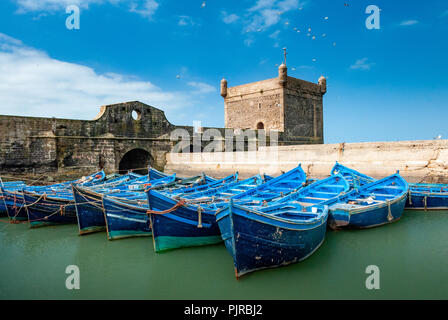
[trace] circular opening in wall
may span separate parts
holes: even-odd
[[[141,112],[136,110],[132,111],[132,118],[137,121],[137,120],[141,120]]]
[[[261,122],[260,121],[257,125],[257,129],[262,130],[260,129],[264,129],[264,124]]]

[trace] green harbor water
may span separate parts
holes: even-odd
[[[13,225],[0,222],[0,299],[448,299],[448,212],[405,211],[401,220],[386,226],[365,230],[339,231],[328,231],[325,242],[311,257],[300,263],[284,267],[256,272],[235,280],[232,259],[223,245],[181,249],[159,254],[153,252],[152,238],[137,238],[108,241],[104,232],[78,237],[76,225],[70,225],[29,229],[27,224]],[[64,286],[67,276],[65,272],[67,265],[78,265],[80,272],[80,290],[69,290]],[[365,268],[370,265],[377,265],[380,271],[380,290],[367,290],[365,284],[367,276]]]

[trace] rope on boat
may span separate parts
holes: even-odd
[[[201,206],[198,206],[197,213],[198,211],[198,223],[197,227],[200,228],[202,228],[203,227],[202,222],[202,210],[203,210]]]
[[[38,203],[42,198],[45,199],[46,199],[46,195],[45,193],[41,195],[36,201],[32,203],[27,205],[25,202],[24,205],[26,207],[30,207]]]
[[[182,199],[179,201],[171,208],[163,211],[147,210],[147,215],[154,214],[164,214],[169,213],[174,211],[180,207],[185,205],[186,204],[185,200]]]
[[[390,201],[387,201],[388,209],[388,217],[387,217],[390,222],[393,218],[392,214],[391,213],[391,206]]]
[[[427,196],[425,196],[424,199],[424,210],[427,211]]]
[[[412,199],[411,195],[412,193],[410,189],[409,190],[408,195],[409,201],[409,205],[412,205]]]
[[[58,213],[60,213],[62,217],[64,215],[63,211],[63,207],[65,206],[61,206],[59,209],[52,213],[39,219],[29,220],[26,222],[36,222],[38,221],[49,220],[47,219],[57,214]]]

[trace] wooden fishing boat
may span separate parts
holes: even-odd
[[[76,215],[76,209],[70,193],[64,193],[60,192],[55,194],[54,196],[45,194],[47,193],[39,194],[24,190],[23,193],[24,201],[29,223],[31,228],[54,224],[63,224],[76,223],[77,220]]]
[[[72,191],[68,188],[69,184],[63,183],[42,188],[26,188],[22,190],[23,198],[28,220],[31,228],[55,224],[77,223],[76,207]],[[116,187],[122,184],[129,183],[129,179],[135,179],[132,181],[138,181],[142,180],[148,182],[148,177],[132,174],[120,177],[114,177],[103,184],[105,175],[97,175],[92,179],[87,179],[75,180],[73,184],[86,187],[92,187],[105,188],[103,186]]]
[[[216,217],[226,248],[233,257],[236,277],[239,277],[250,272],[266,268],[271,268],[298,262],[310,256],[321,244],[325,237],[328,214],[328,203],[338,202],[338,197],[344,194],[350,190],[350,185],[342,175],[337,174],[314,183],[273,201],[267,206],[254,206],[240,205],[234,202],[232,198],[229,205],[217,211]]]
[[[337,162],[336,162],[334,166],[331,171],[332,176],[333,175],[340,173],[339,174],[343,175],[345,179],[349,182],[352,188],[357,188],[370,183],[377,180],[373,178],[361,173],[357,171],[342,165]]]
[[[199,193],[183,194],[178,197],[174,197],[159,193],[153,190],[148,190],[148,200],[150,217],[154,243],[155,252],[190,246],[194,246],[217,243],[221,241],[219,228],[214,217],[214,213],[231,198],[237,197],[238,194],[242,194],[260,186],[261,176],[256,176],[246,180],[207,190]],[[271,198],[275,186],[277,187],[275,196],[279,197],[283,191],[288,192],[301,185],[306,180],[306,176],[300,166],[279,177],[268,181],[269,185],[266,189],[258,189],[257,194],[261,194],[265,190],[271,190]],[[265,200],[269,196],[265,193]]]
[[[334,229],[346,227],[357,228],[368,228],[382,225],[396,221],[401,217],[404,209],[409,188],[408,184],[397,172],[396,174],[360,187],[339,198],[338,202],[329,205],[330,214],[329,219],[329,226]]]
[[[297,167],[275,178],[270,177],[267,182],[264,183],[243,193],[241,193],[232,197],[233,202],[241,205],[243,204],[247,206],[256,205],[254,206],[263,205],[267,205],[267,203],[275,199],[280,198],[298,190],[306,185],[307,181],[306,173],[303,170],[300,164]]]
[[[22,181],[7,182],[3,182],[1,178],[0,179],[0,217],[8,216],[7,209],[7,208],[3,194],[3,188],[6,188],[19,190],[25,186],[25,183]]]
[[[190,187],[186,187],[174,189],[164,190],[160,191],[160,192],[171,196],[175,195],[184,194],[195,193],[203,191],[221,187],[226,184],[228,184],[234,182],[238,180],[238,173],[236,173],[219,180],[212,181],[208,183],[203,184],[196,186]]]
[[[290,202],[298,204],[305,207],[316,205],[327,205],[333,202],[338,201],[338,197],[347,193],[350,191],[350,183],[340,174],[336,174],[321,180],[319,180],[299,190],[272,202],[273,205],[280,203]]]
[[[102,205],[104,209],[104,216],[106,223],[107,236],[109,240],[140,236],[152,236],[148,214],[147,213],[148,208],[147,199],[144,194],[138,193],[141,195],[130,200],[129,197],[112,197],[106,195],[102,197]]]
[[[15,221],[26,221],[28,218],[26,211],[24,207],[24,202],[23,195],[20,189],[14,188],[6,188],[0,187],[4,207],[8,216],[10,220]]]
[[[102,201],[103,195],[108,195],[116,198],[131,199],[141,197],[146,203],[147,199],[146,194],[143,193],[144,188],[155,187],[173,183],[176,178],[176,174],[163,177],[159,179],[151,180],[146,176],[129,181],[125,181],[117,185],[101,185],[94,187],[86,188],[76,185],[72,186],[73,199],[75,203],[75,207],[77,212],[77,221],[80,235],[102,231],[106,229],[106,223]]]
[[[418,183],[414,184],[409,184],[410,189],[409,190],[408,197],[406,203],[406,209],[420,210],[448,210],[448,185],[444,184],[433,184]]]
[[[5,186],[2,190],[2,194],[7,213],[10,220],[17,221],[24,221],[28,220],[28,215],[25,206],[25,202],[23,194],[23,190],[33,193],[47,194],[56,194],[60,190],[67,189],[70,185],[70,183],[77,183],[88,186],[97,184],[104,180],[106,176],[103,170],[89,176],[69,182],[65,182],[46,186],[26,186],[21,185],[20,187],[14,186]]]
[[[167,183],[163,185],[153,186],[151,186],[152,189],[161,192],[171,192],[175,190],[191,188],[217,181],[212,178],[206,175],[200,175],[198,176],[191,177],[185,178],[180,178],[176,177],[176,180],[170,183]]]
[[[229,200],[228,199],[236,195],[247,192],[247,191],[255,188],[258,186],[262,185],[264,181],[261,175],[256,175],[252,177],[242,181],[237,181],[230,183],[221,185],[220,187],[215,188],[211,188],[207,190],[194,193],[190,193],[175,195],[174,198],[183,200],[189,203],[193,203],[197,205],[201,204],[217,206],[221,205]]]
[[[233,257],[236,277],[238,278],[245,274],[258,270],[282,266],[301,261],[313,254],[324,241],[328,214],[328,208],[317,206],[302,206],[297,203],[286,202],[266,207],[249,207],[235,204],[232,199],[229,204],[217,212],[216,217],[226,248]]]
[[[82,235],[106,230],[106,225],[104,215],[104,211],[102,203],[102,198],[105,193],[94,192],[87,188],[84,188],[74,185],[73,184],[72,189],[75,205],[79,234]]]
[[[241,181],[224,184],[220,181],[220,187],[216,186],[210,188],[209,192],[189,193],[182,194],[180,198],[166,195],[151,189],[147,191],[150,219],[155,251],[159,252],[183,247],[198,246],[218,243],[222,241],[220,235],[219,229],[216,223],[215,217],[216,207],[215,202],[224,197],[230,197],[238,192],[243,192],[262,183],[262,179],[260,175]],[[212,199],[213,194],[220,197]]]
[[[406,202],[405,209],[424,210],[448,210],[448,184],[413,183],[410,182],[408,196]],[[336,163],[335,168],[337,168],[337,172],[340,172],[345,175],[350,175],[361,181],[370,182],[376,181],[376,179],[344,166],[340,164]]]
[[[102,195],[107,192],[110,192],[121,185],[134,180],[140,181],[142,177],[133,173],[128,173],[127,175],[123,175],[118,182],[114,181],[94,188],[83,188],[77,185],[73,184],[72,187],[73,198],[75,202],[75,206],[77,214],[77,218],[79,234],[82,235],[106,230],[106,226],[105,221],[102,203]],[[149,179],[143,180],[149,183]],[[121,190],[117,191],[121,193]]]
[[[163,178],[168,176],[169,175],[164,173],[152,167],[149,167],[148,174],[150,180],[155,180]]]

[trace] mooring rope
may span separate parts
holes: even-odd
[[[164,214],[169,213],[174,211],[180,207],[185,205],[187,203],[182,199],[179,201],[171,208],[163,211],[147,210],[147,214]]]
[[[203,210],[201,206],[198,206],[197,213],[198,211],[198,223],[197,227],[200,228],[202,228],[203,227],[202,222],[202,210]]]
[[[388,219],[390,222],[393,218],[392,214],[391,213],[391,206],[390,201],[387,201],[388,209]]]

